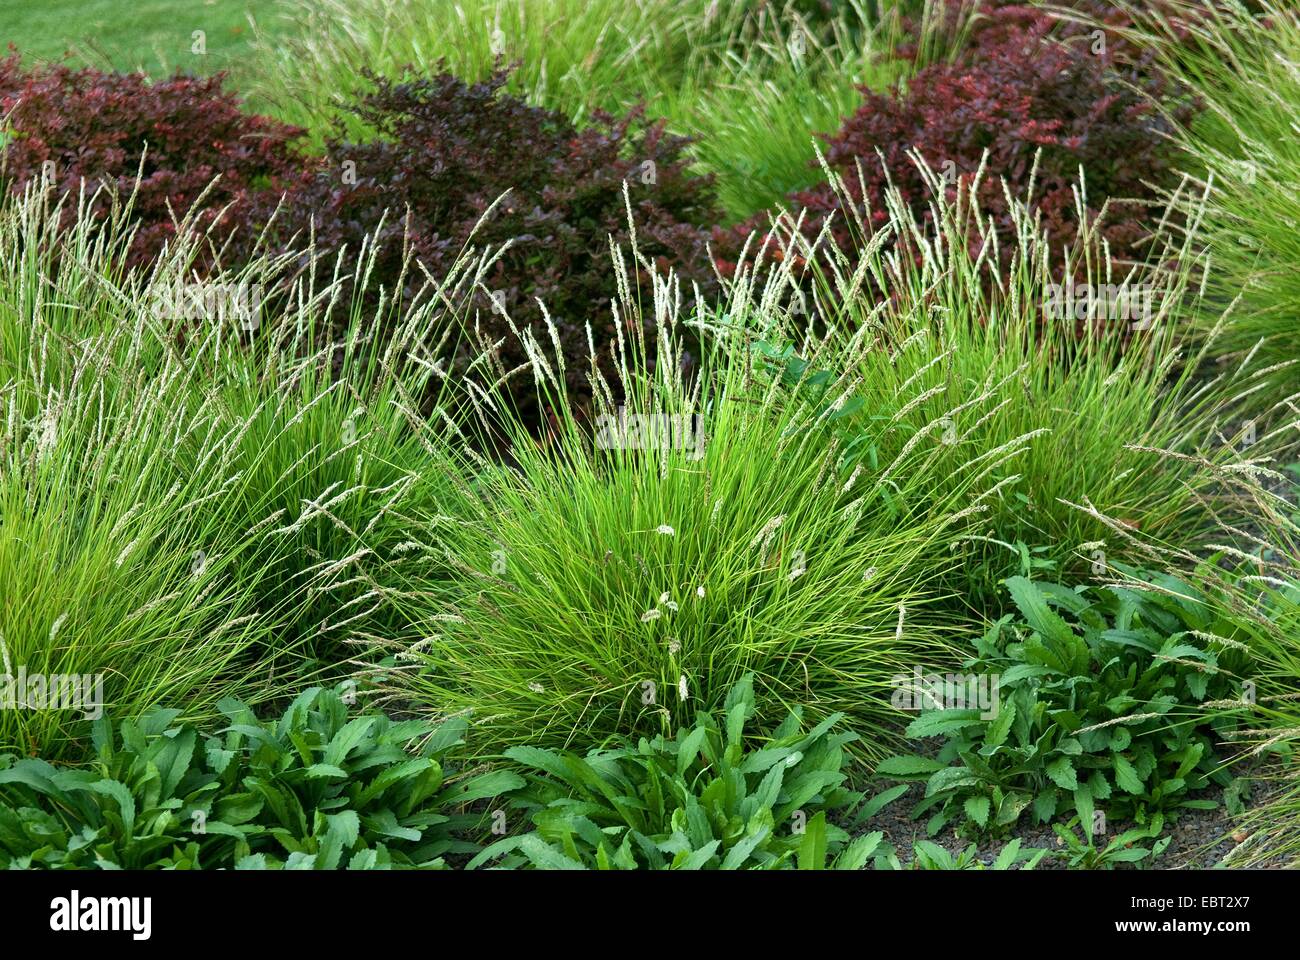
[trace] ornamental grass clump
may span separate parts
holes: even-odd
[[[1137,21],[1133,36],[1155,52],[1165,69],[1202,99],[1206,109],[1193,119],[1177,124],[1176,139],[1185,156],[1183,165],[1210,188],[1203,234],[1214,250],[1207,309],[1196,318],[1200,333],[1207,335],[1216,327],[1223,304],[1236,303],[1231,322],[1218,335],[1214,353],[1235,362],[1248,354],[1283,371],[1274,388],[1256,395],[1257,412],[1263,421],[1286,421],[1300,385],[1297,358],[1300,342],[1294,317],[1300,304],[1300,279],[1294,267],[1300,255],[1300,201],[1294,187],[1300,175],[1300,149],[1295,132],[1295,105],[1300,98],[1300,16],[1292,6],[1264,1],[1248,7],[1238,3],[1191,4],[1181,0],[1172,0],[1157,13],[1125,4]]]
[[[440,481],[428,471],[421,441],[410,427],[430,375],[407,359],[401,326],[385,352],[365,337],[376,314],[359,312],[344,339],[321,345],[314,325],[341,288],[296,285],[279,317],[262,316],[238,290],[275,284],[285,265],[264,260],[220,282],[218,296],[187,269],[202,236],[188,232],[149,272],[125,270],[134,235],[126,218],[104,222],[87,196],[71,215],[52,189],[35,186],[0,204],[0,318],[0,628],[7,674],[90,677],[99,702],[53,707],[28,684],[13,709],[0,709],[0,745],[53,759],[76,758],[97,712],[136,717],[155,704],[176,706],[187,720],[209,718],[220,698],[236,693],[253,703],[274,697],[319,671],[336,674],[352,632],[382,626],[388,607],[376,571],[399,559],[405,536],[401,513]],[[348,267],[364,270],[366,253]]]
[[[594,365],[592,389],[600,404],[589,428],[567,413],[544,438],[533,440],[494,385],[465,381],[466,435],[504,438],[501,463],[483,464],[474,443],[449,446],[445,470],[458,494],[414,530],[433,584],[407,583],[401,589],[410,626],[404,646],[376,645],[388,659],[376,668],[393,697],[439,714],[473,710],[484,740],[502,745],[595,746],[619,735],[672,732],[702,709],[716,709],[734,681],[754,672],[756,728],[781,723],[790,704],[803,702],[812,720],[840,711],[854,729],[872,732],[861,749],[877,752],[890,733],[885,729],[891,678],[919,658],[940,657],[960,618],[926,619],[933,585],[988,488],[972,470],[964,482],[943,480],[932,465],[947,454],[935,443],[911,443],[873,464],[843,444],[838,427],[859,411],[857,369],[850,350],[841,375],[817,378],[818,390],[785,375],[764,349],[792,320],[779,308],[739,295],[718,311],[686,310],[676,281],[656,275],[653,301],[655,336],[644,338],[625,267],[615,313],[616,329],[633,331],[613,348],[619,383],[607,383]],[[548,362],[529,334],[524,341],[538,393],[557,396],[567,371]],[[681,327],[690,327],[706,346],[698,375],[681,374]],[[861,429],[884,432],[890,424],[867,419]]]
[[[913,158],[930,187],[930,213],[922,220],[899,189],[885,193],[887,221],[871,233],[861,218],[851,229],[871,239],[857,256],[841,253],[825,228],[809,241],[791,218],[750,249],[731,285],[732,293],[783,308],[802,324],[800,335],[768,345],[791,375],[815,381],[851,372],[857,385],[851,409],[835,423],[840,442],[874,468],[919,445],[933,457],[933,475],[920,485],[941,505],[966,483],[990,488],[971,530],[949,557],[947,584],[985,613],[1002,605],[1001,578],[1040,571],[1082,576],[1114,559],[1138,560],[1125,540],[1069,504],[1086,504],[1152,536],[1184,546],[1200,542],[1213,524],[1213,509],[1241,510],[1240,493],[1200,464],[1231,464],[1246,447],[1254,457],[1273,456],[1286,439],[1282,430],[1251,426],[1251,397],[1271,387],[1278,371],[1249,358],[1229,366],[1210,364],[1205,349],[1188,350],[1183,343],[1189,315],[1204,309],[1203,281],[1210,266],[1192,218],[1186,230],[1165,239],[1142,264],[1124,267],[1109,260],[1103,232],[1091,229],[1062,249],[1029,206],[1003,185],[1015,230],[1009,243],[978,199],[984,189],[945,191],[940,172]],[[1061,284],[1052,267],[1064,262],[1077,281]],[[1080,215],[1086,208],[1084,184],[1076,184]],[[785,269],[764,269],[774,259]]]

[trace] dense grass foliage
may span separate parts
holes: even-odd
[[[398,335],[388,355],[368,348],[356,325],[338,345],[317,352],[313,326],[338,288],[298,289],[276,335],[254,353],[240,347],[247,332],[233,314],[216,317],[175,299],[173,291],[193,289],[186,270],[196,237],[145,274],[121,269],[132,242],[127,230],[103,226],[88,199],[70,227],[52,190],[33,190],[0,206],[0,246],[15,253],[0,263],[0,397],[4,401],[0,461],[0,568],[5,586],[0,622],[7,664],[37,674],[102,674],[104,709],[129,718],[158,703],[177,705],[191,718],[210,716],[215,702],[234,691],[255,701],[278,694],[321,666],[342,660],[348,630],[363,627],[379,596],[366,568],[406,539],[396,510],[440,481],[420,468],[423,448],[406,425],[429,374],[389,375],[409,336]],[[80,711],[4,709],[0,714],[4,745],[53,758],[75,755],[89,729]],[[241,281],[272,285],[277,270],[264,264]]]
[[[1202,465],[1234,461],[1243,443],[1249,396],[1268,387],[1275,372],[1255,363],[1220,370],[1185,348],[1178,332],[1181,305],[1197,302],[1198,257],[1194,233],[1153,252],[1152,263],[1122,273],[1107,263],[1098,232],[1089,232],[1067,269],[1095,289],[1109,284],[1132,291],[1142,309],[1124,317],[1082,302],[1066,313],[1048,309],[1054,293],[1051,243],[1022,202],[1011,206],[1016,239],[1000,246],[990,218],[963,188],[950,202],[936,173],[922,166],[932,192],[928,222],[917,219],[898,190],[886,197],[891,216],[863,257],[841,255],[823,233],[811,241],[767,242],[785,268],[777,271],[743,268],[737,286],[764,303],[780,305],[818,332],[797,352],[794,340],[786,344],[792,372],[807,377],[848,374],[854,383],[853,406],[838,422],[838,441],[872,469],[919,443],[932,450],[931,489],[937,505],[972,480],[987,481],[993,492],[978,504],[977,528],[955,549],[951,589],[983,611],[998,609],[1003,576],[1037,570],[1086,575],[1100,555],[1139,560],[1100,518],[1113,518],[1125,527],[1189,546],[1203,536],[1213,503],[1228,509],[1238,494]],[[815,262],[818,249],[831,251],[810,295],[796,288],[801,264]],[[1275,450],[1283,438],[1259,431],[1254,454]],[[871,294],[879,288],[892,292],[883,302]]]
[[[962,528],[960,510],[977,487],[974,477],[938,509],[921,491],[934,485],[930,446],[909,451],[863,475],[830,443],[838,413],[832,399],[802,399],[752,360],[744,330],[732,328],[692,388],[675,375],[680,342],[669,314],[649,348],[657,354],[656,374],[645,373],[646,344],[629,343],[620,385],[621,413],[611,392],[601,396],[596,436],[567,415],[544,444],[535,443],[498,397],[485,390],[478,401],[491,428],[509,439],[509,468],[483,468],[460,454],[444,467],[465,497],[415,530],[446,589],[405,588],[414,629],[408,665],[394,678],[403,695],[439,713],[476,709],[493,742],[547,745],[600,744],[619,734],[671,732],[701,709],[717,709],[733,682],[752,671],[760,694],[755,723],[775,725],[791,703],[804,702],[812,719],[842,710],[859,729],[876,729],[886,709],[888,678],[914,656],[940,653],[949,630],[923,618],[931,572],[924,558],[945,551]],[[666,431],[670,417],[686,418],[685,442]],[[536,361],[538,378],[563,375]],[[657,308],[666,310],[670,293],[660,288]],[[635,423],[629,435],[620,430],[621,417]]]
[[[1296,225],[1300,204],[1293,186],[1300,172],[1300,151],[1294,129],[1294,106],[1300,96],[1300,15],[1285,5],[1260,3],[1267,27],[1243,7],[1225,6],[1206,16],[1199,6],[1177,3],[1167,17],[1140,16],[1137,36],[1157,49],[1167,69],[1201,98],[1206,110],[1192,123],[1181,123],[1179,143],[1190,156],[1189,166],[1213,186],[1206,224],[1216,261],[1206,276],[1214,303],[1233,303],[1234,321],[1222,331],[1217,350],[1238,356],[1253,351],[1268,363],[1289,366],[1277,389],[1258,396],[1261,412],[1275,422],[1287,415],[1282,402],[1300,387],[1296,364],[1300,340],[1294,320],[1300,300],[1300,278],[1294,268],[1300,249]],[[1216,324],[1212,311],[1198,318],[1206,331]]]

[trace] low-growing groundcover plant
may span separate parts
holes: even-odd
[[[922,840],[914,842],[912,860],[905,866],[901,864],[896,853],[890,850],[878,855],[874,863],[875,869],[950,870],[1005,870],[1014,869],[1033,870],[1049,854],[1049,850],[1028,848],[1022,849],[1020,839],[1016,838],[1006,844],[990,864],[985,865],[979,857],[977,846],[973,844],[954,855],[932,841]]]
[[[1003,617],[990,627],[963,668],[996,684],[992,707],[974,706],[960,673],[949,688],[915,691],[925,706],[906,731],[911,738],[944,737],[938,755],[891,757],[876,768],[883,775],[924,780],[927,787],[913,815],[933,812],[926,827],[932,835],[951,823],[982,831],[1004,832],[1024,816],[1043,824],[1075,813],[1086,837],[1095,833],[1094,814],[1103,810],[1107,820],[1146,823],[1178,808],[1214,806],[1215,802],[1188,796],[1214,783],[1225,785],[1232,779],[1216,755],[1216,728],[1231,720],[1206,705],[1239,697],[1248,654],[1185,583],[1169,576],[1149,575],[1150,592],[1140,593],[1120,586],[1075,588],[1017,577],[1006,583],[1020,615]]]
[[[719,719],[705,713],[671,740],[661,736],[586,755],[517,746],[506,753],[513,769],[448,771],[446,759],[464,744],[468,720],[394,722],[380,712],[358,709],[355,687],[311,688],[300,694],[277,721],[261,721],[238,700],[222,701],[225,724],[209,735],[177,720],[178,710],[152,709],[137,721],[96,722],[94,760],[80,768],[58,768],[40,760],[0,754],[0,869],[444,869],[447,855],[472,856],[467,867],[563,869],[865,869],[905,869],[879,830],[854,837],[828,817],[855,827],[890,803],[895,790],[867,800],[847,786],[848,744],[854,740],[834,714],[807,731],[799,707],[769,736],[754,742],[745,737],[755,706],[751,675],[732,687]],[[973,847],[954,856],[925,840],[916,842],[909,869],[944,870],[986,869]],[[1048,851],[1024,849],[1013,839],[987,869],[1033,869]],[[523,817],[532,828],[481,847],[473,840]]]
[[[522,787],[523,780],[508,770],[450,776],[443,766],[444,755],[463,742],[468,723],[461,717],[434,724],[419,720],[395,722],[380,713],[357,711],[354,691],[311,688],[300,694],[277,721],[259,721],[248,706],[229,699],[220,704],[228,725],[209,736],[177,720],[179,710],[155,709],[116,727],[105,717],[94,725],[95,760],[83,768],[58,768],[42,760],[0,755],[0,867],[22,869],[376,869],[444,867],[444,854],[474,852],[476,845],[458,835],[479,825],[483,815],[463,812],[466,805]]]
[[[535,829],[505,837],[485,848],[468,865],[557,869],[779,869],[797,865],[799,869],[824,869],[829,858],[833,869],[861,869],[882,839],[878,832],[851,841],[844,829],[827,823],[827,815],[848,815],[863,797],[846,786],[846,745],[856,739],[852,733],[832,732],[843,718],[834,714],[807,731],[799,707],[755,749],[747,749],[745,736],[756,709],[753,675],[745,675],[728,692],[719,719],[703,711],[694,724],[679,726],[674,737],[658,736],[582,755],[518,745],[505,754],[528,771],[531,787],[513,797],[512,817],[526,816]]]
[[[1064,855],[1071,867],[1086,869],[1110,869],[1117,864],[1137,864],[1156,859],[1167,849],[1172,840],[1172,836],[1162,836],[1164,825],[1164,814],[1154,814],[1146,824],[1123,831],[1099,846],[1096,838],[1097,830],[1090,825],[1076,831],[1079,823],[1088,824],[1088,820],[1081,815],[1072,818],[1068,824],[1053,823],[1053,829],[1065,847]],[[1149,840],[1150,845],[1142,845]]]
[[[756,706],[752,675],[745,676],[730,690],[718,717],[702,712],[693,725],[679,727],[673,739],[661,735],[586,754],[512,746],[505,756],[524,767],[531,784],[511,797],[511,817],[527,816],[531,830],[508,836],[486,847],[468,863],[469,867],[561,869],[745,869],[856,870],[872,862],[876,869],[904,869],[880,830],[852,836],[840,824],[857,827],[892,801],[894,790],[867,800],[846,785],[851,754],[844,749],[857,735],[841,731],[843,716],[832,715],[807,731],[798,705],[778,728],[752,745],[744,738]],[[928,840],[916,843],[911,869],[983,869],[972,848],[954,857]],[[1022,850],[1015,839],[1000,852],[991,869],[1033,868],[1047,851]]]

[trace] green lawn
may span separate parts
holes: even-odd
[[[52,60],[70,54],[73,61],[107,65],[122,69],[142,69],[155,76],[179,70],[201,74],[230,69],[237,85],[255,34],[248,17],[254,17],[260,30],[272,32],[280,27],[276,0],[3,0],[0,4],[0,49],[13,43],[23,55],[33,60]],[[196,31],[202,31],[206,53],[194,53]]]

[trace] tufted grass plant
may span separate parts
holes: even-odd
[[[400,511],[440,482],[426,469],[423,443],[410,428],[429,375],[402,359],[402,334],[386,353],[369,347],[364,331],[375,318],[354,312],[351,328],[340,343],[320,343],[313,324],[338,287],[310,291],[296,283],[252,336],[232,319],[199,315],[167,295],[198,283],[188,269],[200,238],[181,230],[174,248],[148,272],[126,273],[118,267],[129,240],[120,216],[106,225],[95,223],[85,195],[69,225],[63,204],[36,186],[0,205],[0,374],[0,628],[6,674],[102,676],[102,708],[115,717],[134,717],[161,703],[199,720],[212,716],[218,699],[235,694],[254,702],[270,699],[347,659],[352,631],[381,628],[388,609],[378,576],[405,538]],[[52,758],[76,757],[88,733],[85,710],[42,709],[40,699],[23,696],[0,712],[0,746]],[[227,282],[274,285],[283,266],[262,261]],[[359,251],[350,268],[364,270],[367,252]]]
[[[639,331],[638,316],[654,318],[654,335],[619,340],[615,384],[596,376],[598,408],[592,422],[581,422],[558,406],[553,428],[539,439],[528,434],[508,407],[497,372],[487,367],[463,391],[482,435],[504,438],[503,463],[487,466],[476,452],[483,442],[448,446],[446,471],[457,494],[411,533],[426,558],[429,582],[404,582],[401,592],[410,627],[401,643],[376,644],[377,670],[390,696],[407,707],[444,715],[473,710],[482,750],[518,744],[591,747],[620,736],[674,731],[702,709],[717,708],[740,676],[754,672],[758,725],[779,723],[796,702],[817,719],[842,711],[854,730],[870,733],[860,749],[877,754],[897,731],[892,679],[915,665],[949,660],[967,620],[950,612],[930,616],[937,582],[984,489],[974,471],[963,483],[941,478],[932,465],[945,454],[932,445],[907,449],[869,469],[845,455],[836,434],[854,374],[810,387],[769,361],[767,330],[792,318],[741,295],[716,308],[695,306],[671,278],[656,277],[653,290],[635,294],[624,264],[617,303],[619,327]],[[542,396],[555,396],[564,374],[547,359],[546,332],[527,332],[531,369]],[[688,327],[705,346],[695,370],[683,373],[681,337]]]
[[[1121,302],[1097,303],[1093,320],[1055,310],[1055,298],[1074,311],[1049,264],[1058,258],[1023,197],[1013,205],[1017,236],[1012,248],[1000,248],[969,188],[949,195],[937,175],[916,158],[932,184],[931,222],[922,224],[892,192],[887,225],[871,232],[863,210],[852,228],[864,240],[856,261],[828,242],[827,231],[809,240],[784,218],[766,243],[780,248],[782,263],[810,263],[799,287],[794,271],[763,271],[746,264],[738,282],[764,303],[783,304],[811,319],[810,334],[796,348],[801,363],[842,373],[850,354],[862,408],[844,423],[846,434],[883,420],[887,428],[853,440],[874,467],[915,442],[935,447],[939,502],[975,477],[997,490],[984,501],[977,528],[952,554],[945,583],[978,608],[996,609],[1003,577],[1043,570],[1083,577],[1130,553],[1126,543],[1079,506],[1086,506],[1160,540],[1191,547],[1214,528],[1214,509],[1247,514],[1251,506],[1203,464],[1232,462],[1248,444],[1255,459],[1267,459],[1295,433],[1251,421],[1252,397],[1271,388],[1279,371],[1246,357],[1226,366],[1210,363],[1214,339],[1189,346],[1189,326],[1204,308],[1206,258],[1194,216],[1183,231],[1163,233],[1144,264],[1118,264],[1090,229],[1065,258],[1077,289],[1110,287],[1131,293],[1132,314]]]
[[[1213,353],[1228,363],[1249,355],[1281,371],[1273,388],[1255,396],[1256,413],[1269,424],[1288,420],[1300,388],[1300,336],[1294,319],[1300,307],[1300,278],[1293,267],[1300,255],[1300,201],[1293,186],[1300,177],[1300,149],[1295,130],[1294,105],[1300,97],[1300,15],[1292,5],[1262,0],[1251,9],[1239,2],[1190,3],[1176,0],[1161,14],[1129,5],[1135,14],[1137,39],[1155,51],[1162,67],[1199,97],[1205,107],[1192,124],[1177,131],[1187,168],[1210,187],[1202,237],[1212,252],[1207,309],[1196,319],[1203,334],[1217,327],[1223,306],[1234,303],[1231,321],[1220,331]]]

